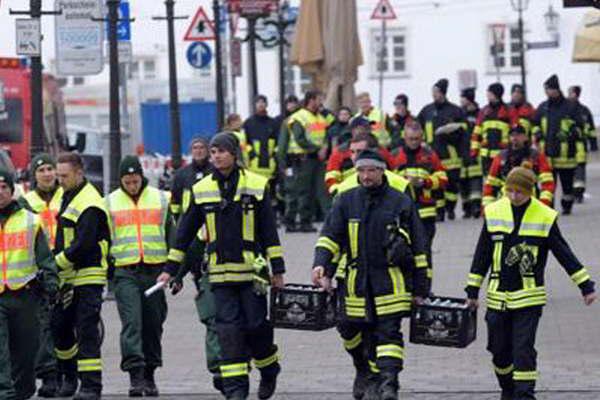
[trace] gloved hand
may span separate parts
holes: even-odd
[[[387,249],[387,255],[388,261],[391,265],[398,266],[406,266],[411,264],[414,260],[412,251],[406,240],[402,235],[398,233],[393,238],[388,244]]]
[[[169,287],[172,295],[176,295],[182,290],[184,286],[183,281],[181,278],[177,277],[176,278],[170,281],[169,283]]]

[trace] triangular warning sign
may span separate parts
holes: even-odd
[[[215,40],[215,31],[214,27],[212,23],[209,19],[202,6],[200,6],[189,27],[184,37],[184,41],[200,41]]]
[[[393,20],[397,18],[392,6],[388,0],[380,0],[373,12],[370,19],[377,20]]]

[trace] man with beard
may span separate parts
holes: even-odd
[[[409,99],[407,95],[403,94],[400,94],[395,97],[394,103],[395,113],[388,119],[389,129],[393,138],[391,148],[392,152],[404,143],[404,127],[406,123],[415,120],[408,108],[409,104]]]
[[[531,140],[532,121],[535,114],[535,108],[530,103],[526,101],[526,97],[523,86],[519,84],[514,84],[511,89],[511,102],[509,106],[509,111],[512,115],[513,121],[524,127],[527,136]]]

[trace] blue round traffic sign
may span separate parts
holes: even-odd
[[[210,47],[206,43],[202,42],[193,42],[188,48],[186,55],[188,63],[193,67],[199,69],[205,68],[210,65],[212,58],[212,51]]]

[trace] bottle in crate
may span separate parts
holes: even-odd
[[[336,306],[337,304],[335,292],[330,293],[311,285],[299,284],[286,284],[283,289],[277,289],[273,288],[271,291],[270,318],[275,327],[280,328],[303,330],[321,331],[335,326],[337,313]]]

